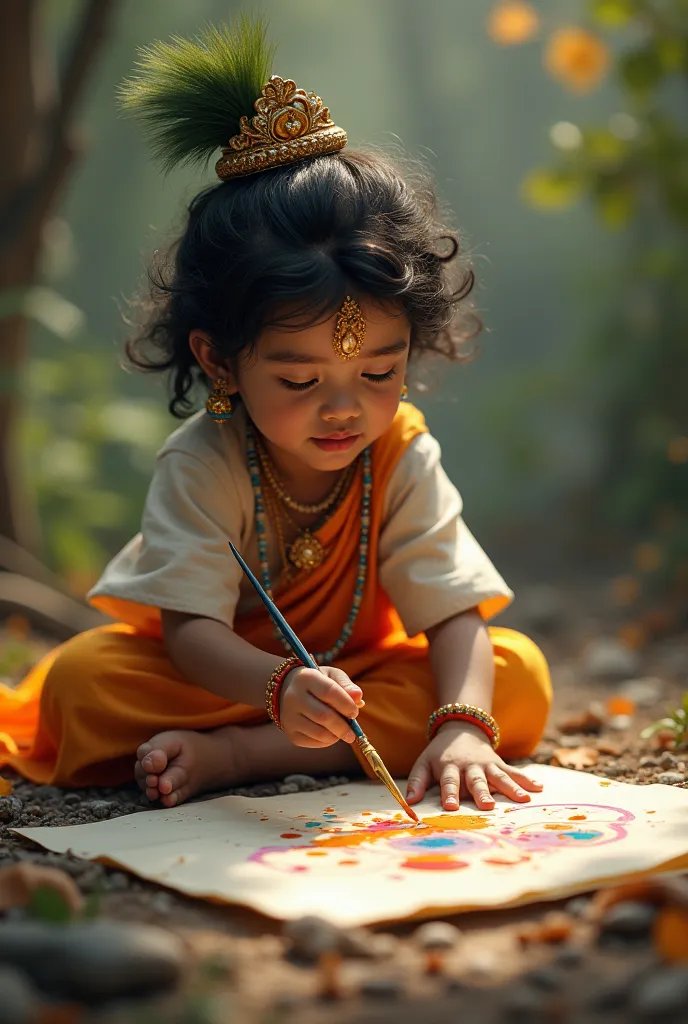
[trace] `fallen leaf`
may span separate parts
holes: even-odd
[[[7,796],[11,794],[13,790],[13,783],[10,781],[0,777],[0,796]]]
[[[5,911],[13,907],[26,907],[42,890],[51,890],[57,893],[72,912],[78,912],[82,906],[82,897],[76,885],[70,876],[58,869],[31,864],[19,863],[0,870],[0,911]]]
[[[578,747],[573,749],[557,748],[554,753],[551,763],[562,767],[576,769],[583,769],[597,764],[598,760],[598,752],[594,748],[586,747]]]
[[[581,733],[599,733],[605,723],[601,717],[589,709],[588,709],[580,715],[570,717],[565,720],[559,726],[560,731],[566,735]]]
[[[663,906],[658,914],[653,929],[653,937],[655,946],[661,958],[670,963],[688,963],[688,910],[675,906]]]
[[[604,740],[600,740],[597,745],[597,749],[599,753],[610,756],[619,757],[623,752],[621,747],[611,742]]]

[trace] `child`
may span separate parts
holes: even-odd
[[[169,808],[200,792],[296,773],[355,773],[359,767],[346,717],[356,718],[394,776],[408,776],[408,800],[415,804],[436,780],[447,811],[469,793],[481,810],[493,807],[495,790],[519,802],[541,787],[502,759],[527,757],[542,735],[551,699],[548,669],[539,649],[523,635],[485,623],[509,603],[512,593],[462,521],[461,498],[441,468],[440,452],[419,411],[405,402],[408,361],[429,351],[457,358],[473,320],[461,309],[474,280],[469,270],[454,292],[449,281],[458,258],[457,236],[440,225],[430,183],[411,183],[384,157],[351,150],[320,99],[269,73],[263,27],[243,23],[236,34],[209,28],[197,42],[158,43],[144,53],[139,77],[123,86],[123,103],[146,121],[166,166],[224,149],[215,169],[222,181],[194,198],[170,267],[153,281],[151,314],[127,350],[138,367],[172,372],[171,411],[183,418],[196,380],[213,383],[208,405],[173,433],[158,455],[139,534],[109,563],[88,599],[118,621],[75,637],[45,658],[15,692],[0,692],[0,759],[33,781],[64,786],[118,785],[134,777],[147,796]],[[234,542],[322,669],[307,669],[291,658],[228,548]]]

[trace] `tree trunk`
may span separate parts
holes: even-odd
[[[43,228],[54,209],[77,152],[72,127],[75,109],[83,93],[87,75],[96,56],[115,0],[89,0],[84,6],[60,84],[55,81],[54,60],[42,32],[43,4],[38,0],[3,0],[0,39],[0,270],[0,296],[20,295],[37,281]],[[17,454],[17,426],[22,404],[21,387],[28,358],[28,323],[19,306],[0,320],[0,534],[25,550],[38,552],[38,515],[25,487]]]

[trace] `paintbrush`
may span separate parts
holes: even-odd
[[[306,650],[273,602],[269,597],[236,548],[230,540],[229,545],[233,554],[255,589],[273,621],[278,627],[295,655],[308,667],[319,670],[318,664]],[[378,754],[355,719],[345,718],[355,735],[359,749],[371,767],[374,773],[386,787],[405,811],[419,825],[421,820],[407,802]]]

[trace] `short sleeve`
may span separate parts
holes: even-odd
[[[512,592],[467,527],[462,517],[462,499],[441,465],[439,444],[430,434],[424,433],[414,439],[403,454],[394,470],[387,488],[384,522],[380,537],[379,554],[380,581],[395,607],[409,637],[422,632],[457,614],[476,607],[486,621],[502,611],[514,597]]]
[[[141,530],[109,564],[88,596],[91,604],[117,619],[139,626],[147,625],[145,611],[135,607],[142,605],[205,616],[232,625],[239,594],[241,571],[228,546],[229,539],[242,548],[243,518],[242,501],[231,471],[220,475],[212,465],[192,453],[172,448],[159,455],[147,496],[142,517]]]

